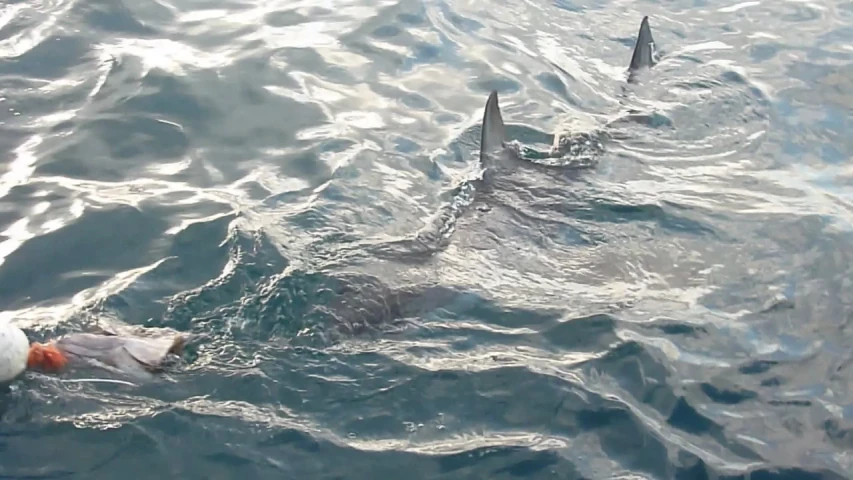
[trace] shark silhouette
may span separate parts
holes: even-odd
[[[453,288],[435,282],[431,271],[446,271],[443,260],[434,256],[449,246],[452,241],[463,249],[495,251],[500,255],[512,255],[512,247],[497,230],[513,215],[527,215],[523,208],[516,208],[517,202],[509,198],[515,195],[527,196],[528,187],[542,178],[537,172],[546,172],[550,175],[572,175],[566,166],[535,162],[524,158],[517,143],[508,141],[497,92],[492,90],[486,103],[482,119],[479,160],[483,177],[466,180],[448,193],[452,200],[437,212],[424,228],[412,237],[355,246],[347,260],[349,273],[306,275],[306,282],[321,292],[320,300],[307,311],[294,313],[294,317],[308,319],[310,324],[334,326],[329,329],[321,328],[325,340],[381,330],[408,323],[407,319],[452,302],[479,301],[479,296],[470,292],[465,280],[453,279],[450,283],[461,282]],[[643,17],[628,70],[629,76],[657,64],[655,45],[647,17]],[[393,265],[400,263],[423,264],[435,260],[434,269],[415,270],[400,269]],[[391,267],[378,260],[383,258],[393,260]],[[291,282],[300,280],[292,276],[285,280]],[[268,291],[276,292],[287,289],[283,287]],[[425,276],[426,281],[415,280]]]

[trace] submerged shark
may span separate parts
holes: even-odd
[[[567,175],[574,169],[533,161],[525,157],[518,142],[509,142],[496,91],[491,91],[485,106],[480,134],[479,165],[483,176],[465,181],[449,192],[451,199],[414,238],[378,242],[371,245],[359,244],[345,257],[348,273],[295,273],[281,278],[277,287],[263,289],[273,296],[259,302],[269,307],[283,300],[289,308],[297,308],[288,315],[301,320],[289,326],[300,332],[295,335],[321,339],[328,341],[403,326],[425,313],[454,303],[477,302],[479,297],[467,290],[479,283],[471,269],[477,268],[475,258],[483,252],[519,265],[519,272],[527,269],[524,249],[514,244],[511,231],[518,223],[519,216],[532,217],[550,206],[530,208],[526,200],[551,187],[543,186],[544,179]],[[656,62],[655,45],[649,25],[648,17],[644,16],[628,69],[631,78],[642,69],[652,67]],[[453,245],[461,247],[469,263],[454,265],[455,259],[437,259],[433,255],[449,246],[453,238]],[[384,268],[378,259],[383,257],[397,262],[422,264],[435,258],[434,268],[414,269]],[[310,292],[315,301],[302,305],[291,298],[291,291]],[[536,217],[535,224],[547,223],[549,219]]]

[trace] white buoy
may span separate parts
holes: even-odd
[[[5,322],[0,324],[0,383],[8,382],[16,378],[27,368],[27,364],[29,351],[29,341],[25,333],[19,328]]]

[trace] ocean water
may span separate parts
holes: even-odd
[[[853,136],[853,3],[837,0],[814,1],[436,0],[6,0],[0,6],[0,320],[15,322],[35,341],[97,326],[166,327],[198,336],[182,367],[151,383],[127,385],[28,372],[0,400],[0,478],[161,479],[774,479],[853,479]],[[500,179],[489,193],[477,192],[479,129],[486,97],[496,88],[509,135],[533,164],[562,131],[578,139],[557,169],[521,169]],[[625,74],[641,18],[648,14],[662,62],[630,81]]]

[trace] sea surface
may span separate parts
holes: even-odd
[[[148,479],[698,479],[804,480],[853,478],[853,3],[849,1],[613,0],[3,0],[0,9],[0,321],[12,321],[38,341],[97,327],[167,328],[196,335],[183,364],[153,382],[121,383],[94,376],[25,374],[0,399],[0,479]],[[552,167],[508,172],[486,191],[479,189],[479,133],[487,95],[497,89],[509,137],[529,164],[552,162]],[[631,79],[626,71],[641,19],[648,15],[661,62]],[[546,155],[555,136],[569,132],[570,148],[557,157]]]

